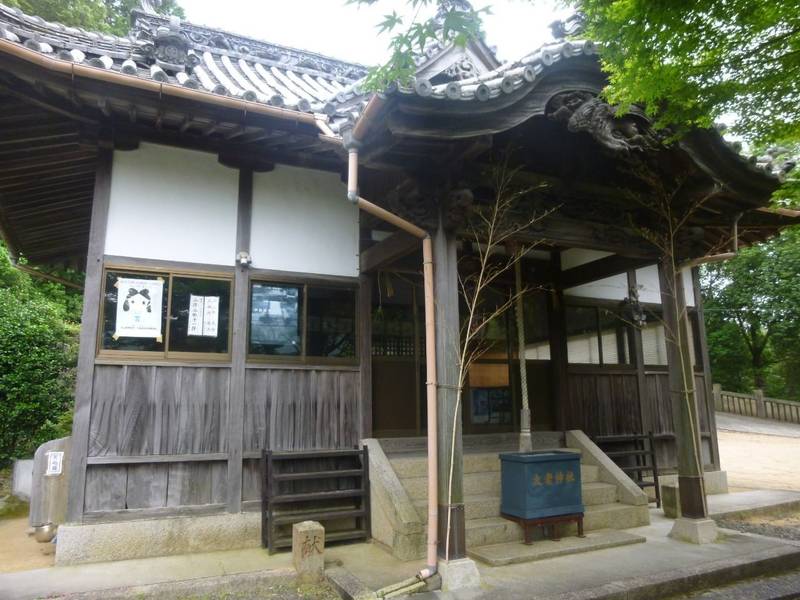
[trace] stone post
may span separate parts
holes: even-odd
[[[716,411],[723,411],[722,400],[722,391],[721,384],[714,383],[712,388],[712,392],[714,405]]]
[[[323,527],[320,523],[313,521],[306,521],[292,525],[292,543],[293,563],[299,581],[305,583],[319,583],[324,577],[324,554],[325,532]]]
[[[756,416],[760,418],[766,418],[766,407],[764,399],[764,391],[761,389],[755,389],[753,393],[756,411]]]

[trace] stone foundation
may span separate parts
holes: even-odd
[[[63,524],[58,528],[56,551],[56,562],[58,566],[181,554],[230,550],[256,547],[260,546],[261,516],[259,512],[177,517],[110,523],[84,524]]]

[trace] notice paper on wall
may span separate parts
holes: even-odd
[[[188,330],[187,334],[190,336],[217,337],[218,333],[219,307],[219,296],[202,296],[190,295],[190,300]]]
[[[122,337],[153,338],[161,341],[162,335],[162,302],[164,283],[163,278],[153,279],[142,279],[119,277],[115,284],[117,292],[116,321],[114,339]]]

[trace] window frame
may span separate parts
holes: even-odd
[[[97,329],[95,358],[136,362],[189,362],[230,363],[232,359],[233,326],[234,318],[234,269],[209,270],[152,265],[132,265],[122,262],[110,262],[103,265],[101,294],[99,301],[99,320]],[[163,339],[164,347],[163,351],[142,350],[120,350],[103,348],[103,339],[105,319],[105,289],[108,272],[117,272],[148,275],[163,275],[166,282],[166,320]],[[223,281],[229,283],[229,307],[227,341],[227,353],[170,351],[169,347],[171,327],[172,293],[172,285],[174,277]]]
[[[299,277],[268,273],[255,273],[249,275],[247,289],[247,328],[245,342],[246,363],[259,365],[270,364],[285,365],[360,366],[361,346],[360,342],[362,325],[359,318],[361,303],[359,281],[331,280],[309,277]],[[297,356],[260,354],[251,352],[252,288],[254,284],[263,284],[281,286],[293,286],[300,287],[302,291],[302,306],[299,311],[301,315],[301,354]],[[308,287],[343,289],[352,291],[354,296],[354,355],[350,357],[311,356],[307,354],[308,346]]]
[[[626,353],[628,362],[620,363],[609,363],[604,361],[602,340],[601,311],[615,312],[620,310],[619,302],[606,300],[567,296],[565,300],[565,307],[594,309],[594,320],[595,328],[593,332],[593,338],[597,348],[599,363],[570,363],[567,355],[567,364],[570,369],[580,369],[589,370],[593,369],[618,370],[637,370],[636,359],[633,349],[634,347],[632,338],[634,326],[624,322],[622,336],[617,336],[617,344],[623,339],[627,349]],[[569,338],[567,334],[566,338],[567,342]]]

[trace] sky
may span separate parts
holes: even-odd
[[[188,21],[252,37],[269,42],[317,52],[333,57],[370,66],[383,62],[387,57],[388,34],[378,35],[376,26],[384,16],[394,10],[408,20],[415,16],[405,0],[378,0],[372,7],[349,5],[344,0],[179,0]],[[492,14],[483,17],[487,44],[496,48],[500,60],[512,60],[520,58],[552,39],[549,28],[551,21],[570,15],[571,11],[557,5],[557,0],[472,0],[475,9],[491,6]],[[426,17],[423,11],[417,18]]]

